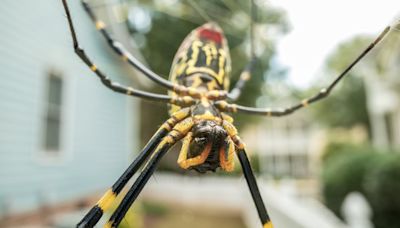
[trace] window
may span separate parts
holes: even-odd
[[[60,152],[61,144],[61,139],[62,119],[62,112],[63,104],[62,100],[63,86],[63,82],[62,77],[57,72],[51,71],[48,75],[46,79],[47,86],[47,90],[45,98],[44,123],[44,131],[42,147],[46,154],[57,156]]]
[[[295,178],[306,178],[310,177],[309,162],[309,158],[307,154],[289,154],[283,155],[279,154],[270,155],[264,156],[262,162],[264,162],[262,165],[261,170],[268,174],[269,174],[276,178],[288,177]]]

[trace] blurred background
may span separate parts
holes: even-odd
[[[255,24],[257,64],[252,79],[248,82],[238,104],[260,107],[285,107],[317,92],[331,81],[389,24],[396,25],[383,41],[341,82],[328,99],[284,118],[268,118],[234,114],[235,123],[246,143],[265,203],[277,228],[338,228],[342,227],[367,228],[400,228],[400,76],[400,27],[396,22],[400,15],[399,2],[389,0],[364,2],[360,0],[327,2],[308,0],[297,3],[287,0],[260,1],[254,1],[258,9]],[[66,19],[60,0],[21,1],[2,0],[0,11],[0,227],[73,227],[102,194],[120,175],[168,115],[166,105],[120,95],[106,89],[74,53]],[[180,0],[90,0],[90,4],[98,16],[108,24],[108,30],[138,58],[157,73],[166,77],[177,48],[188,33],[205,22],[207,16],[221,25],[229,42],[233,66],[232,85],[249,59],[249,27],[251,18],[249,1],[214,0],[206,1]],[[180,169],[176,163],[179,145],[169,152],[123,221],[121,227],[156,228],[211,227],[260,227],[257,214],[239,165],[232,174],[220,172],[204,175]],[[78,1],[69,1],[80,44],[98,65],[112,80],[144,90],[162,93],[167,92],[133,70],[111,51],[86,14]]]

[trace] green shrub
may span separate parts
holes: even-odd
[[[370,167],[374,160],[375,154],[371,152],[356,152],[353,150],[342,150],[336,155],[325,162],[322,174],[322,192],[327,206],[337,215],[341,217],[340,211],[343,201],[349,192],[357,191],[363,193],[364,193],[363,184],[363,180],[366,172]]]
[[[381,158],[374,163],[374,164],[366,174],[364,187],[367,198],[370,203],[374,213],[373,216],[373,221],[376,228],[396,228],[400,227],[400,154],[388,153],[380,155]]]
[[[323,157],[322,188],[323,197],[327,206],[337,215],[341,217],[340,210],[344,199],[350,192],[357,191],[365,195],[373,210],[373,222],[376,228],[395,228],[400,227],[400,155],[392,152],[380,152],[367,146],[358,146],[346,144],[333,144],[328,146]]]

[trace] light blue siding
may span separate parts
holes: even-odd
[[[28,0],[2,0],[0,10],[0,213],[21,212],[37,208],[40,204],[56,203],[79,198],[110,186],[128,164],[130,155],[136,148],[136,134],[135,129],[137,99],[117,94],[105,88],[94,75],[73,52],[71,40],[61,1],[49,0],[34,1]],[[132,71],[111,52],[94,28],[77,1],[69,1],[81,44],[100,68],[118,82],[132,83]],[[62,151],[60,157],[53,159],[46,157],[42,150],[43,125],[46,96],[46,72],[52,69],[62,72],[64,84],[62,121]]]

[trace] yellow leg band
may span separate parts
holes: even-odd
[[[108,221],[105,225],[104,223],[104,228],[112,228],[112,225],[110,221]]]
[[[102,21],[97,21],[95,24],[97,30],[100,30],[105,28],[105,23]]]
[[[273,225],[270,221],[268,222],[262,226],[264,227],[262,228],[273,228]]]
[[[93,71],[96,71],[97,70],[97,66],[95,65],[93,65],[89,68]]]
[[[114,192],[113,193],[111,189],[110,188],[98,202],[97,205],[104,211],[105,211],[109,208],[116,198],[116,196]]]

